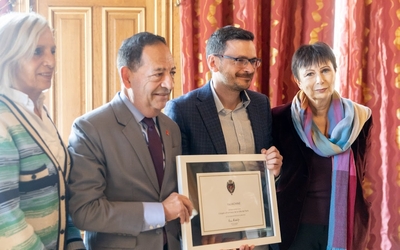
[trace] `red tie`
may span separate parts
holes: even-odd
[[[163,155],[161,138],[160,137],[156,130],[154,120],[151,118],[146,118],[146,116],[143,120],[144,123],[148,126],[147,130],[148,142],[148,146],[152,159],[156,172],[159,185],[161,189],[164,174],[163,159]]]

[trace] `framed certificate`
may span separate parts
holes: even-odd
[[[177,156],[178,180],[179,193],[189,197],[194,206],[192,217],[189,223],[182,224],[182,234],[183,250],[206,250],[235,249],[245,244],[260,246],[276,243],[281,241],[276,198],[274,176],[266,169],[265,154],[231,154],[229,155],[193,155]]]

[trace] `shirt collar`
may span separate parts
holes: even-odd
[[[30,99],[28,95],[18,90],[11,88],[3,88],[1,93],[5,95],[14,102],[17,103],[22,106],[26,107],[29,111],[34,112],[34,102]],[[37,101],[37,106],[40,111],[43,107],[43,105],[45,98],[45,94],[42,92],[39,97]]]
[[[131,102],[128,98],[123,92],[119,92],[119,95],[121,99],[130,111],[134,117],[138,124],[139,123],[146,117],[131,103]],[[153,119],[154,121],[154,118]]]
[[[216,105],[217,111],[218,112],[224,110],[224,107],[218,96],[216,92],[215,93],[214,84],[212,80],[211,81],[210,85],[214,100]],[[244,108],[248,108],[247,107],[250,103],[251,100],[250,99],[248,95],[246,90],[242,90],[244,91],[241,91],[240,95]]]

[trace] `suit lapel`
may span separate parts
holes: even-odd
[[[216,111],[216,107],[215,103],[211,89],[211,85],[209,81],[205,87],[201,88],[199,92],[197,97],[200,102],[197,105],[198,110],[203,119],[204,124],[213,144],[217,154],[226,154],[227,152],[225,141],[222,129],[218,115]]]
[[[136,163],[132,162],[133,165],[140,164],[143,169],[147,175],[152,185],[158,193],[160,189],[158,183],[157,176],[154,168],[152,159],[146,142],[143,136],[141,128],[134,118],[132,114],[117,94],[117,95],[111,102],[117,121],[126,127],[122,131],[122,132],[130,143],[134,150],[133,150],[140,162]]]
[[[257,115],[258,111],[261,110],[255,102],[250,101],[250,103],[247,108],[247,111],[252,128],[254,140],[255,142],[255,147],[256,153],[260,153],[260,152],[263,147],[263,141],[267,139],[264,138],[263,130],[264,132],[263,126],[266,126],[266,124],[263,124],[261,119],[261,115]]]

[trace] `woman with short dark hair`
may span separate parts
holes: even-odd
[[[281,250],[308,249],[364,249],[367,242],[367,235],[369,224],[369,206],[363,196],[362,185],[366,164],[365,156],[369,145],[369,137],[372,121],[370,109],[340,96],[334,87],[336,74],[336,60],[332,49],[325,43],[319,42],[314,44],[301,46],[295,53],[292,60],[292,69],[296,82],[300,89],[291,103],[274,108],[272,112],[274,144],[280,152],[284,159],[281,171],[281,176],[277,184],[277,195],[282,241],[279,245]]]

